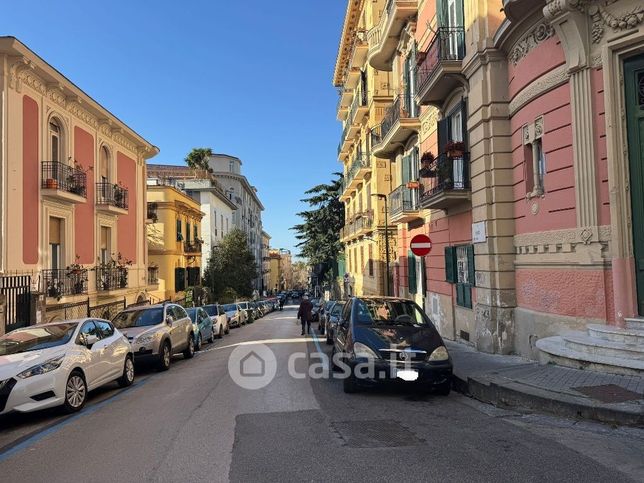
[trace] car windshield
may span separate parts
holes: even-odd
[[[393,325],[425,326],[429,324],[429,319],[414,302],[406,300],[382,299],[359,299],[357,305],[357,323],[362,324]]]
[[[45,349],[63,345],[69,342],[78,324],[79,323],[64,323],[60,324],[26,328],[13,331],[0,337],[0,356]]]
[[[234,304],[228,304],[223,306],[224,311],[228,312],[235,311],[237,310],[237,306]]]
[[[331,311],[331,315],[338,316],[342,313],[345,303],[346,302],[337,302],[333,307]]]
[[[217,308],[215,305],[207,305],[209,306],[204,306],[203,308],[208,315],[211,316],[216,316],[218,315]]]
[[[112,321],[115,326],[120,329],[158,325],[163,322],[163,308],[147,308],[149,309],[137,310],[130,310],[119,313]]]

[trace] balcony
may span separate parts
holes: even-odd
[[[422,62],[417,69],[417,83],[418,87],[417,102],[421,105],[433,105],[440,106],[453,90],[464,82],[464,77],[462,73],[462,61],[465,55],[464,27],[440,27],[434,37],[428,49]]]
[[[152,223],[156,223],[158,220],[158,204],[153,202],[148,202],[147,205],[146,221],[148,224]]]
[[[86,186],[87,184],[86,173],[81,170],[57,161],[43,161],[41,164],[41,188],[43,196],[56,200],[72,203],[85,203],[87,194]]]
[[[63,297],[87,294],[88,290],[88,273],[87,269],[82,269],[50,269],[41,271],[41,278],[43,286],[43,291],[47,297],[51,297],[59,300]]]
[[[357,188],[364,178],[365,174],[371,170],[370,157],[366,154],[358,153],[352,163],[346,175],[346,190],[352,190]]]
[[[418,106],[406,96],[399,95],[392,104],[388,106],[378,131],[372,130],[372,153],[376,156],[382,158],[387,158],[394,154],[411,136],[419,132],[420,128],[420,122],[418,118]]]
[[[419,189],[411,186],[418,182],[410,182],[395,189],[389,196],[390,206],[390,220],[392,224],[403,223],[409,222],[420,217],[419,194]]]
[[[96,287],[97,291],[101,292],[119,290],[128,288],[128,269],[125,267],[108,268],[104,267],[96,267]]]
[[[356,235],[363,236],[373,231],[374,223],[374,217],[373,210],[367,210],[362,212],[360,217],[356,221]]]
[[[469,153],[465,152],[458,156],[441,155],[428,166],[421,169],[421,189],[420,204],[423,209],[446,209],[470,200],[471,196],[471,187],[469,173]]]
[[[353,90],[345,87],[338,90],[339,96],[337,108],[337,116],[338,120],[345,120],[347,116],[350,103],[353,96]]]
[[[184,253],[195,254],[201,254],[202,248],[202,242],[200,241],[186,241],[184,244]]]
[[[363,30],[356,32],[353,43],[351,56],[349,64],[349,69],[362,69],[365,63],[368,51],[367,32]]]
[[[418,4],[418,0],[388,0],[379,22],[377,26],[373,27],[368,33],[368,39],[369,49],[367,55],[368,62],[374,68],[381,71],[391,71],[393,58],[400,39],[400,35],[408,19],[417,14]]]
[[[127,214],[128,210],[128,190],[120,185],[114,184],[107,182],[98,182],[96,185],[96,201],[97,209],[104,212],[114,214]]]
[[[353,132],[354,136],[360,128],[362,121],[368,110],[368,92],[366,78],[363,77],[362,81],[360,82],[355,90],[355,95],[349,110],[347,120],[353,127],[355,131]],[[350,130],[349,135],[350,137],[352,133]]]
[[[159,267],[149,266],[147,269],[147,284],[150,285],[158,285],[159,283]]]

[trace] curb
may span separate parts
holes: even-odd
[[[584,398],[577,398],[559,393],[540,389],[518,383],[489,380],[482,377],[468,377],[466,379],[453,375],[453,386],[454,390],[483,402],[492,404],[497,407],[519,409],[524,408],[570,418],[594,420],[604,423],[640,427],[644,427],[644,407],[627,407],[617,404],[594,404]]]

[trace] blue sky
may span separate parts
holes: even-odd
[[[308,187],[331,179],[331,173],[341,170],[336,158],[340,127],[335,118],[337,96],[331,82],[346,0],[284,0],[269,2],[258,0],[230,1],[216,0],[83,2],[31,0],[27,2],[14,2],[3,10],[0,20],[0,35],[14,35],[131,127],[162,150],[151,162],[179,164],[191,147],[211,147],[214,151],[235,155],[243,159],[243,172],[257,188],[266,209],[263,215],[265,229],[273,236],[272,246],[293,249],[295,241],[291,226],[299,221],[295,214],[304,207],[299,201]]]

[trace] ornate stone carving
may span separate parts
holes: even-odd
[[[60,84],[56,83],[52,84],[47,84],[47,97],[52,101],[64,109],[66,108],[67,103],[63,88]]]
[[[89,125],[96,128],[98,124],[97,119],[90,113],[83,108],[82,108],[78,99],[75,99],[68,102],[67,108],[69,112]]]
[[[540,117],[535,120],[534,127],[535,127],[535,131],[534,135],[535,139],[539,139],[543,136],[544,130],[544,117]]]
[[[513,47],[509,55],[509,59],[515,67],[529,52],[541,43],[550,38],[556,33],[554,29],[549,23],[542,22],[536,26]]]
[[[565,65],[563,65],[554,69],[547,74],[532,82],[518,93],[509,103],[509,112],[512,117],[518,110],[532,100],[540,96],[546,92],[567,82],[570,76]]]

